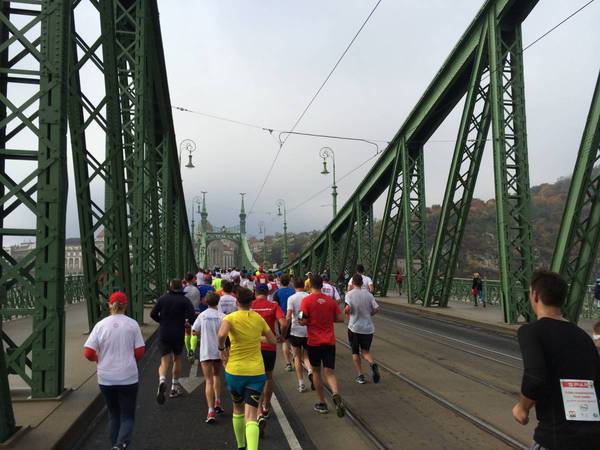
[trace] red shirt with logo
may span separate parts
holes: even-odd
[[[256,284],[268,284],[268,277],[266,273],[261,272],[259,275],[256,275]]]
[[[277,303],[270,301],[263,297],[259,297],[251,303],[251,310],[257,312],[267,323],[274,334],[275,332],[275,322],[285,316]],[[272,351],[276,351],[276,345],[272,345],[267,343],[261,343],[261,350]]]
[[[307,320],[307,344],[310,346],[331,345],[335,345],[336,342],[334,330],[334,322],[337,315],[341,314],[341,309],[334,299],[322,293],[315,294],[313,293],[303,298],[301,303],[300,308]]]

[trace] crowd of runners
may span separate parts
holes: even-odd
[[[358,384],[367,383],[367,374],[375,384],[381,380],[380,371],[371,353],[374,327],[372,318],[380,309],[373,295],[373,283],[360,264],[347,285],[340,289],[330,283],[329,273],[308,273],[299,278],[286,273],[267,274],[261,268],[255,273],[237,269],[201,271],[170,282],[169,290],[156,301],[150,315],[159,325],[158,347],[161,354],[156,402],[161,405],[184,394],[180,381],[183,356],[193,365],[197,359],[204,376],[207,409],[206,424],[214,423],[225,411],[222,402],[222,374],[233,403],[232,424],[237,445],[239,449],[257,450],[270,416],[274,376],[296,376],[298,394],[315,391],[317,399],[313,409],[316,413],[327,414],[330,409],[324,392],[327,385],[337,417],[345,417],[345,408],[335,375],[336,341],[334,323],[347,321],[347,335]],[[518,333],[524,368],[520,397],[512,411],[514,419],[521,424],[528,424],[530,409],[536,408],[539,424],[535,432],[533,449],[596,449],[600,438],[600,417],[597,394],[600,390],[600,361],[594,343],[600,348],[600,322],[595,326],[593,340],[580,328],[564,319],[561,312],[568,286],[558,273],[538,271],[532,276],[530,302],[538,320],[522,326]],[[85,358],[98,363],[98,382],[107,405],[112,450],[124,450],[131,442],[138,385],[137,362],[144,355],[144,342],[137,322],[124,315],[128,301],[124,292],[114,292],[109,299],[110,316],[95,325],[84,347]],[[285,362],[285,369],[275,372],[278,345]],[[580,411],[568,405],[581,403],[586,399]],[[363,358],[370,366],[368,374],[363,369]]]
[[[156,400],[160,406],[169,398],[177,398],[185,393],[180,383],[182,357],[186,355],[191,365],[198,361],[204,377],[207,408],[206,424],[214,423],[223,412],[221,380],[222,373],[233,402],[232,423],[238,447],[253,450],[258,448],[259,437],[263,437],[270,414],[274,372],[278,348],[285,362],[284,372],[293,372],[297,380],[299,393],[315,390],[317,399],[313,410],[320,414],[327,414],[329,410],[324,387],[329,389],[336,415],[343,418],[345,410],[335,373],[336,339],[333,323],[348,321],[348,341],[352,349],[352,358],[357,372],[355,382],[365,384],[368,378],[363,370],[362,358],[368,362],[373,382],[379,383],[381,375],[370,351],[374,330],[372,316],[380,310],[374,298],[372,282],[360,264],[344,292],[340,293],[337,287],[330,284],[328,272],[295,277],[286,273],[266,273],[261,267],[254,273],[234,268],[221,271],[217,268],[187,274],[183,280],[172,280],[169,291],[158,299],[150,315],[159,325],[158,345],[162,354]],[[167,379],[170,366],[171,370],[170,389]]]

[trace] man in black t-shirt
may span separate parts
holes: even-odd
[[[184,345],[185,327],[186,321],[193,323],[195,316],[194,308],[188,298],[183,293],[181,280],[173,279],[170,284],[169,292],[160,297],[150,313],[151,318],[159,324],[159,338],[157,343],[162,355],[159,370],[159,385],[156,398],[157,402],[162,405],[165,401],[166,377],[169,366],[173,361],[172,378],[172,386],[169,398],[178,397],[184,393],[179,382],[179,377],[181,370],[181,356]]]
[[[568,286],[559,274],[546,271],[536,271],[531,280],[530,302],[538,320],[522,326],[517,333],[523,359],[524,370],[520,397],[512,412],[516,421],[524,425],[528,423],[530,409],[535,405],[538,424],[534,433],[534,449],[563,450],[591,450],[600,448],[600,421],[598,399],[600,391],[600,359],[590,336],[574,324],[567,321],[562,317],[561,308],[565,300]],[[586,401],[578,403],[583,395],[587,395]],[[575,387],[569,394],[569,387]]]

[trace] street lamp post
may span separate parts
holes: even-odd
[[[288,261],[288,250],[287,227],[287,210],[285,201],[283,199],[279,199],[276,201],[276,205],[278,208],[277,215],[281,217],[283,215],[283,250],[282,261],[285,266]],[[283,206],[283,214],[281,210]]]
[[[259,222],[259,232],[263,234],[263,256],[262,263],[263,267],[266,267],[266,228],[265,224],[263,221]]]
[[[182,153],[187,150],[188,154],[188,163],[184,166],[187,168],[193,168],[195,167],[192,161],[192,154],[196,149],[196,145],[194,141],[190,139],[185,139],[180,143],[179,152],[179,165],[181,169],[182,157]]]
[[[337,191],[336,180],[335,155],[333,150],[329,147],[322,147],[319,152],[319,156],[323,159],[323,169],[320,174],[326,175],[330,173],[327,169],[327,159],[330,158],[332,159],[332,166],[333,180],[332,189],[333,211],[333,217],[337,216]]]

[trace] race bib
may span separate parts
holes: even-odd
[[[600,421],[600,414],[595,390],[593,381],[587,380],[561,379],[560,382],[565,413],[566,420],[577,421]]]

